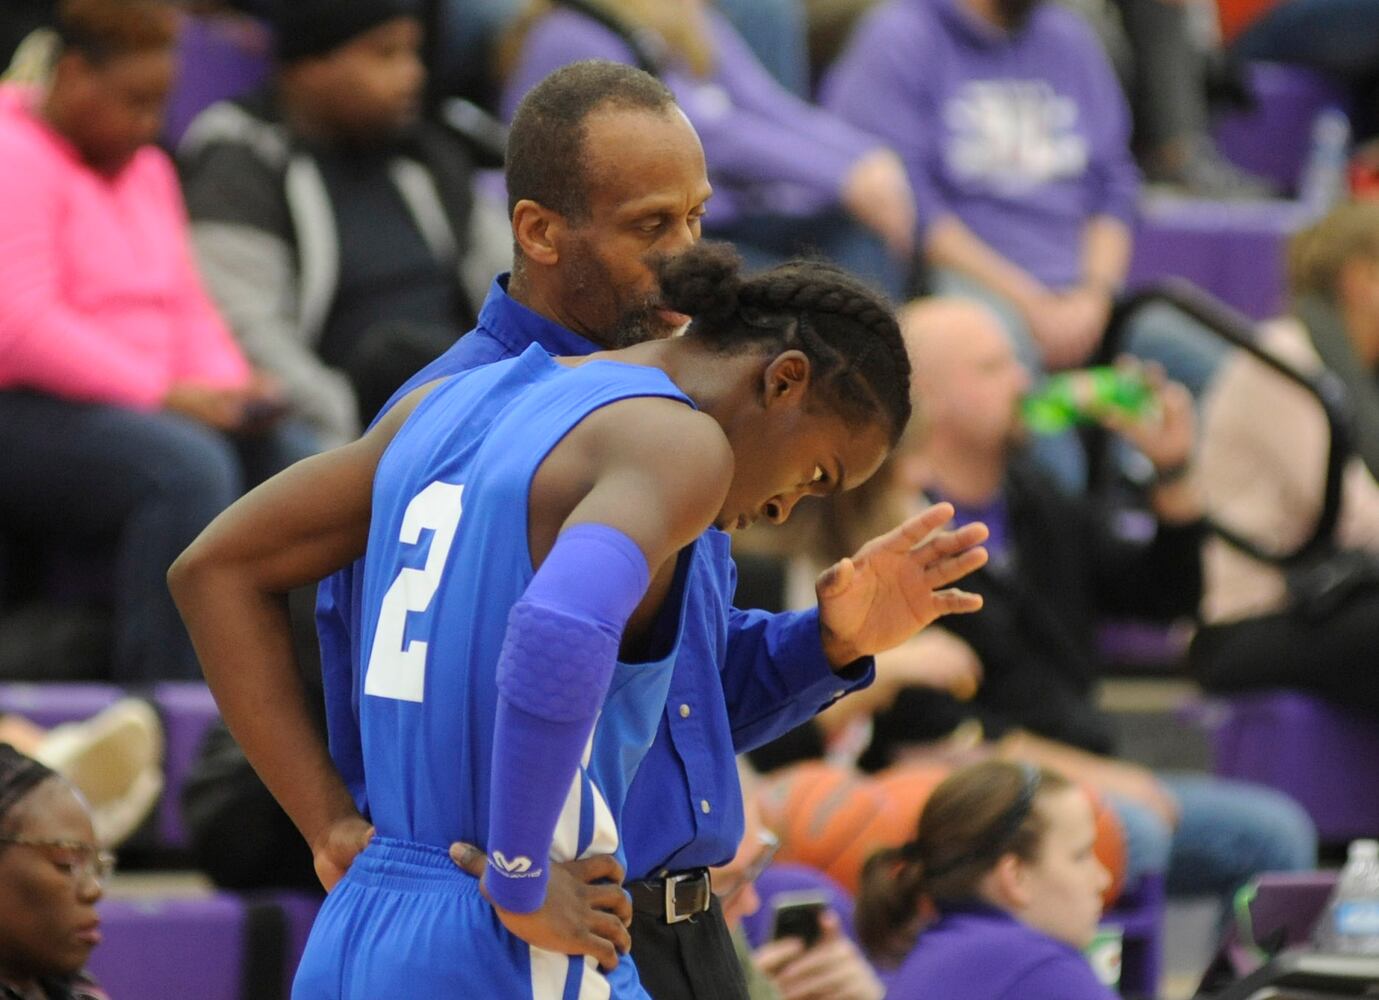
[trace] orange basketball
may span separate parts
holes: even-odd
[[[778,859],[808,865],[826,873],[851,892],[855,892],[862,862],[875,850],[903,842],[913,828],[913,820],[906,817],[875,781],[848,769],[811,761],[783,770],[765,779],[756,793],[765,824],[777,834],[781,841]]]
[[[1096,840],[1094,844],[1094,853],[1109,873],[1111,880],[1103,895],[1104,905],[1109,908],[1118,898],[1124,886],[1127,863],[1127,852],[1123,827],[1113,810],[1102,802],[1097,794],[1084,786],[1093,806],[1096,825]]]
[[[809,865],[830,875],[850,892],[856,892],[862,866],[874,851],[903,844],[913,836],[928,796],[951,772],[946,764],[901,764],[871,777],[821,762],[809,762],[785,769],[764,779],[756,794],[766,825],[782,839],[778,859]],[[1095,814],[1097,835],[1095,852],[1112,877],[1104,898],[1108,907],[1118,896],[1124,884],[1126,857],[1123,832],[1114,813],[1089,791]]]

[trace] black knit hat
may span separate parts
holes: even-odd
[[[399,17],[419,17],[417,0],[276,0],[271,20],[279,59],[284,62],[327,54],[380,24]]]
[[[0,743],[0,824],[20,800],[24,798],[32,789],[56,773],[35,760],[17,751],[10,744]]]

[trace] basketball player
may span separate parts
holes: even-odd
[[[699,634],[710,649],[725,641],[732,566],[703,533],[742,527],[763,515],[782,522],[801,497],[850,489],[874,472],[909,420],[909,367],[894,319],[881,298],[826,265],[795,263],[742,282],[730,250],[703,245],[663,264],[660,287],[669,306],[697,318],[687,334],[567,365],[539,350],[415,391],[358,443],[296,466],[242,504],[321,522],[321,550],[330,559],[346,548],[366,551],[361,714],[366,783],[377,834],[327,899],[297,976],[295,998],[441,995],[646,997],[631,961],[603,973],[594,960],[531,946],[543,939],[548,861],[620,850],[619,821],[625,790],[659,722],[675,656]],[[900,638],[943,612],[973,610],[979,602],[958,591],[932,591],[981,563],[980,530],[942,539],[928,578],[867,601],[836,637],[844,643]],[[218,521],[174,569],[175,590],[218,694],[242,679],[209,668],[233,656],[239,625],[211,614]],[[356,512],[328,513],[336,489],[376,470],[367,549],[361,543]],[[456,838],[484,845],[490,860],[483,886],[451,865],[444,846]],[[925,521],[892,541],[904,556],[933,525]]]

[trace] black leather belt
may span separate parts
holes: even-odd
[[[635,910],[672,924],[687,920],[710,909],[712,894],[710,873],[707,868],[699,868],[658,879],[633,882],[627,886]]]

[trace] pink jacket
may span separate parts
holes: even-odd
[[[185,381],[216,387],[240,387],[250,379],[250,367],[203,289],[191,259],[184,208],[173,167],[161,150],[146,147],[115,177],[106,177],[85,166],[71,146],[34,115],[32,90],[0,87],[0,389],[27,388],[69,399],[151,410],[158,408],[172,384]]]

